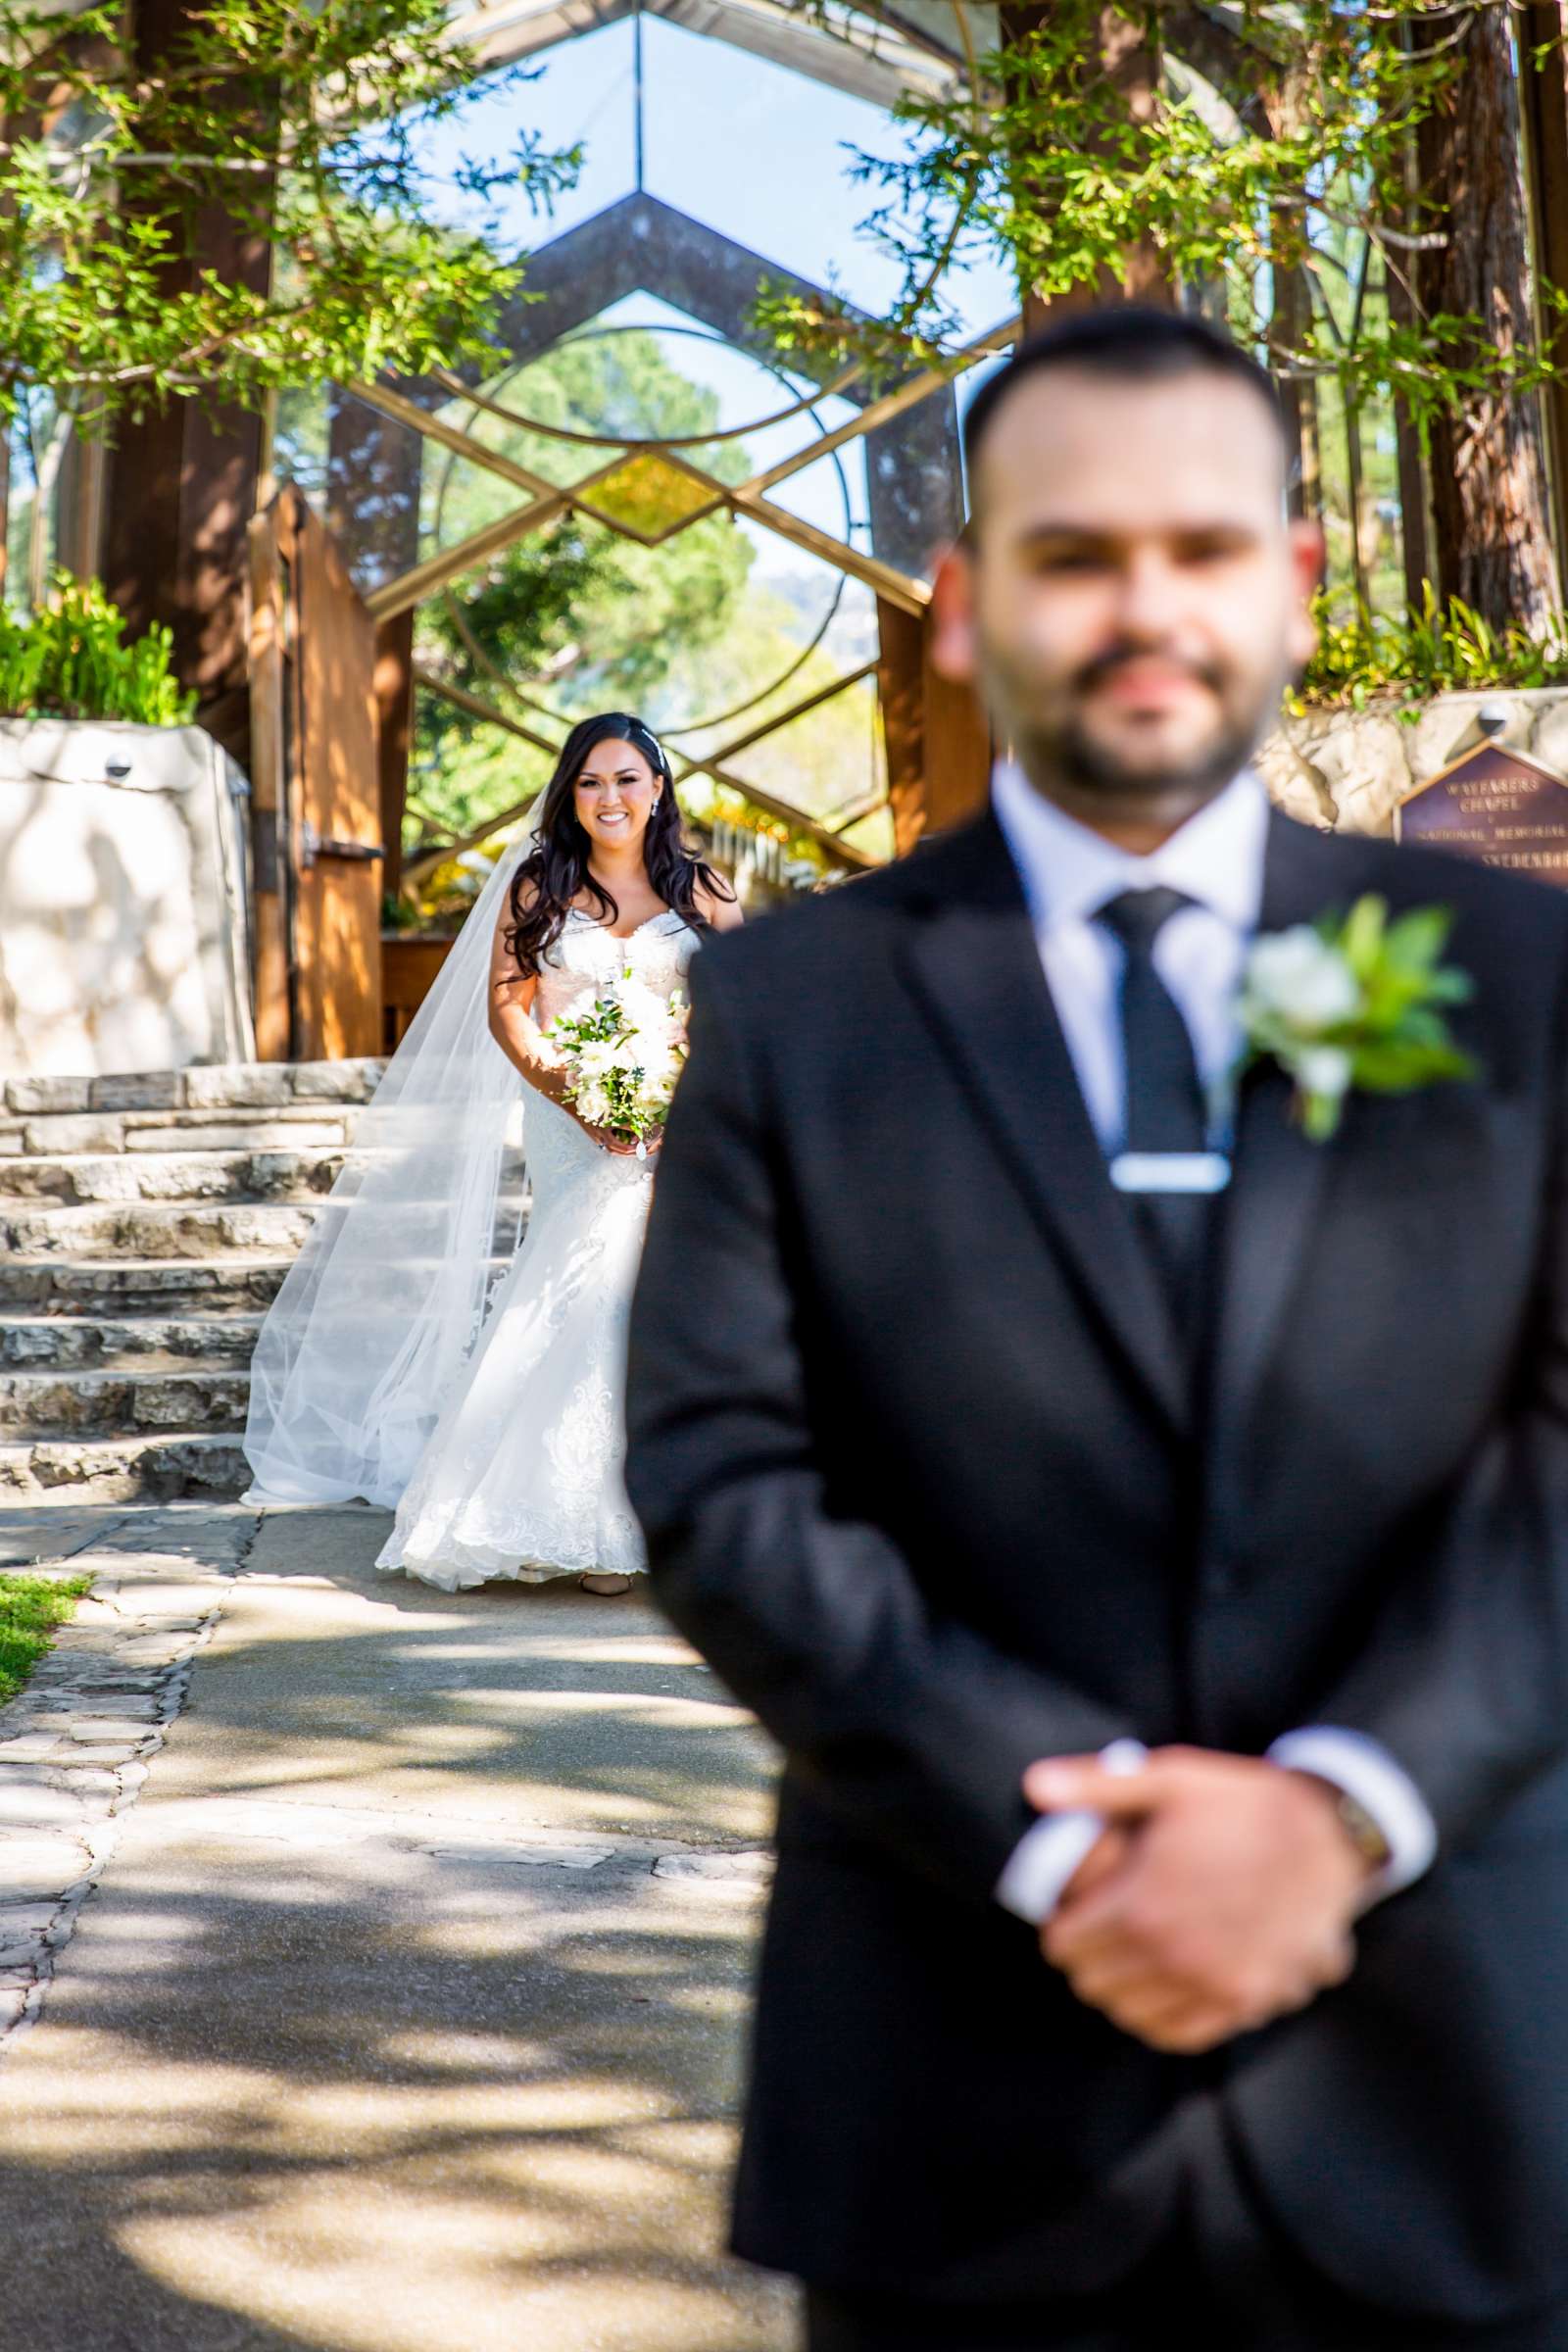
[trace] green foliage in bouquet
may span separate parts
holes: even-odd
[[[176,726],[189,722],[197,698],[181,690],[172,673],[172,638],[162,624],[127,645],[124,618],[96,581],[81,582],[63,572],[55,574],[53,600],[24,619],[0,604],[0,715],[123,720],[158,726]]]

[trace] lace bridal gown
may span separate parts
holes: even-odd
[[[632,1574],[645,1568],[640,1536],[622,1490],[622,1399],[627,1324],[657,1161],[609,1153],[556,1103],[530,1091],[526,1099],[526,1159],[533,1197],[527,1232],[491,1306],[472,1355],[445,1402],[399,1504],[396,1525],[376,1564],[453,1592],[500,1577],[535,1582],[561,1573]],[[666,996],[682,983],[699,936],[669,909],[620,940],[577,909],[540,969],[533,1015],[544,1029],[629,965],[638,979]]]

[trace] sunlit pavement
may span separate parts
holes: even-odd
[[[790,2296],[721,2257],[724,2195],[768,1812],[769,1755],[760,1736],[641,1597],[606,1601],[564,1584],[447,1596],[371,1570],[386,1519],[358,1510],[276,1514],[263,1524],[176,1724],[62,1960],[40,2024],[12,2040],[0,2065],[0,2352],[790,2352]],[[32,1555],[38,1514],[0,1514],[0,1562]]]

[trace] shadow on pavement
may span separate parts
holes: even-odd
[[[755,1884],[654,1875],[659,1842],[715,1851],[762,1842],[772,1763],[761,1738],[642,1600],[612,1604],[552,1586],[447,1597],[368,1574],[384,1520],[339,1512],[269,1521],[176,1728],[62,1967],[40,2027],[15,2040],[0,2066],[0,2352],[787,2352],[795,2337],[788,2290],[721,2258],[725,2196],[759,1907]]]

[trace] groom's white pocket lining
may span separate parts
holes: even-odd
[[[1218,1152],[1171,1153],[1125,1152],[1110,1160],[1109,1171],[1113,1187],[1125,1194],[1217,1194],[1228,1186],[1231,1171],[1229,1158]]]

